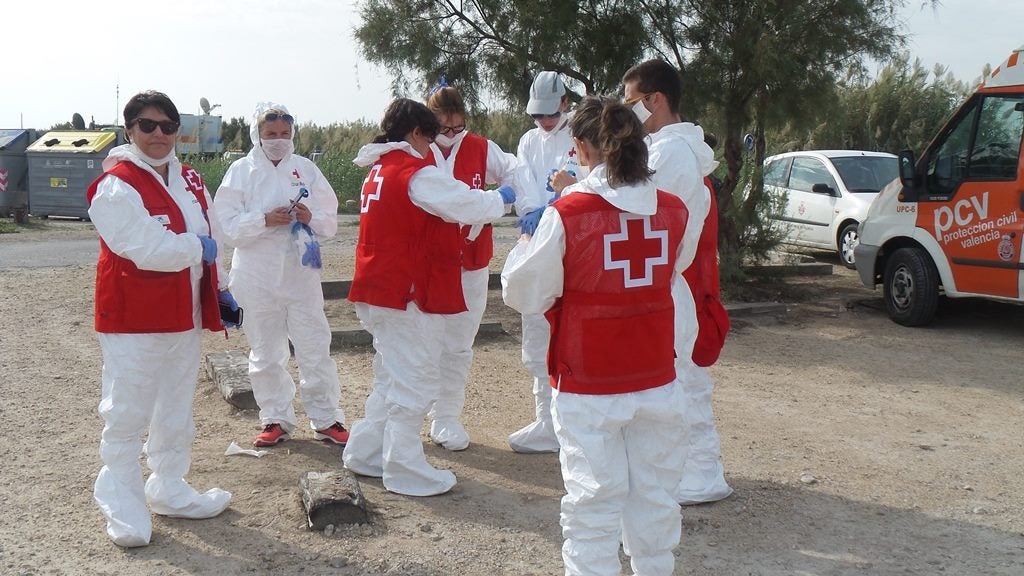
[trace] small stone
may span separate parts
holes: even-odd
[[[420,531],[428,533],[432,531],[432,526],[429,522],[420,526]]]
[[[972,513],[978,515],[987,514],[988,512],[985,508],[979,507],[977,507],[972,510]]]
[[[814,484],[818,482],[817,478],[808,472],[805,472],[800,475],[799,481],[804,484],[809,485]]]
[[[974,491],[974,488],[970,485],[966,485],[962,487],[963,490],[968,491]]]
[[[333,568],[341,568],[347,566],[349,560],[345,557],[336,557],[329,562],[329,565]]]
[[[325,526],[324,530],[324,534],[327,536],[332,536],[335,532],[335,527],[333,524],[329,524]]]

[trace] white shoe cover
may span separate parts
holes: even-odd
[[[684,475],[676,491],[677,501],[682,505],[692,505],[715,502],[724,499],[733,493],[733,489],[725,482],[723,468],[720,462],[710,462],[698,463],[688,459],[684,467]]]
[[[379,478],[383,477],[383,462],[382,453],[384,422],[371,422],[365,418],[354,422],[350,430],[350,436],[341,457],[345,468],[356,474],[369,477]]]
[[[170,517],[194,519],[203,519],[215,517],[225,510],[230,503],[231,493],[218,488],[212,488],[201,495],[182,479],[164,482],[157,475],[152,474],[146,484],[146,497],[151,510],[157,514]]]
[[[518,453],[553,453],[559,451],[559,444],[551,421],[538,419],[510,435],[508,439],[511,449]]]
[[[111,540],[117,545],[123,547],[136,547],[149,545],[152,532],[152,524],[150,512],[147,507],[140,477],[137,484],[120,479],[105,465],[99,473],[95,484],[94,499],[107,522],[106,531]]]
[[[431,423],[430,437],[433,442],[440,445],[450,451],[459,451],[467,449],[470,442],[468,434],[462,424],[457,420],[436,420]]]

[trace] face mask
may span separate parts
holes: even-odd
[[[175,153],[173,149],[163,158],[159,159],[153,158],[145,154],[137,147],[135,143],[130,143],[130,151],[139,158],[151,166],[161,166],[169,163],[173,159],[175,158]]]
[[[644,124],[650,117],[652,113],[647,109],[643,102],[643,99],[639,99],[632,107],[632,110],[641,123]]]
[[[261,140],[261,146],[268,158],[272,161],[280,161],[293,152],[294,148],[294,143],[289,139],[273,139],[269,140]]]
[[[439,133],[435,138],[435,142],[440,146],[446,148],[452,148],[458,142],[463,138],[466,132],[464,131],[454,136],[450,136]]]

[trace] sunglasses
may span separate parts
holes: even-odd
[[[288,114],[280,114],[276,112],[269,112],[263,116],[264,122],[272,122],[277,121],[279,118],[289,125],[292,125],[294,122],[294,117]]]
[[[654,93],[644,93],[639,95],[638,95],[631,99],[623,99],[623,105],[627,106],[632,106],[637,102],[641,100],[645,100]]]
[[[555,119],[561,117],[561,111],[556,111],[555,113],[549,114],[530,114],[531,118],[535,120],[550,119]]]
[[[134,125],[138,127],[143,133],[149,134],[154,132],[158,126],[164,135],[172,135],[178,131],[180,124],[171,120],[159,121],[143,118],[135,120]]]
[[[445,135],[450,135],[454,136],[459,134],[466,130],[466,125],[460,125],[458,126],[441,126],[439,132],[440,134]]]

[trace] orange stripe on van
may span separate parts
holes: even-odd
[[[1001,72],[1001,68],[1000,67],[996,67],[992,72],[991,71],[990,78],[994,78],[995,77]]]
[[[1007,68],[1013,67],[1017,65],[1019,56],[1019,52],[1012,53],[1007,62]]]

